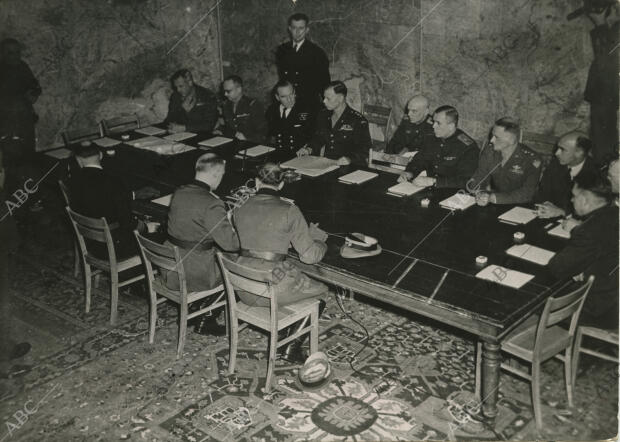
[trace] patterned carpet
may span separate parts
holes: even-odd
[[[236,374],[228,377],[228,339],[205,337],[189,332],[183,357],[176,361],[176,308],[161,305],[155,344],[148,344],[146,299],[123,290],[119,304],[119,325],[109,327],[109,297],[105,278],[94,294],[91,313],[85,314],[81,280],[72,277],[71,243],[63,223],[42,220],[21,226],[30,233],[11,265],[15,330],[34,345],[31,353],[0,371],[0,411],[4,419],[3,440],[146,440],[150,441],[369,440],[525,440],[538,439],[586,440],[611,438],[617,433],[617,365],[584,357],[578,375],[575,407],[567,408],[561,362],[550,360],[543,366],[542,391],[545,432],[539,436],[535,431],[528,384],[502,372],[500,387],[499,416],[493,429],[478,420],[479,405],[474,399],[474,340],[415,316],[403,314],[361,299],[341,299],[346,313],[365,326],[370,337],[343,313],[333,296],[320,323],[320,349],[329,356],[333,372],[329,382],[315,389],[304,389],[298,381],[297,366],[278,360],[275,371],[277,387],[270,394],[264,393],[267,337],[249,328],[241,332]]]

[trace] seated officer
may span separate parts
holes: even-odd
[[[477,170],[467,184],[467,190],[476,194],[476,204],[483,206],[489,203],[498,204],[517,204],[531,202],[538,184],[541,171],[541,161],[538,155],[519,142],[520,128],[517,122],[508,118],[501,118],[495,122],[492,132],[492,136],[489,145],[481,151]]]
[[[358,112],[349,107],[346,102],[347,90],[346,85],[340,81],[334,81],[329,84],[324,92],[324,102],[326,109],[321,110],[317,117],[315,133],[310,142],[309,147],[297,151],[298,156],[311,154],[337,160],[339,165],[347,165],[352,163],[358,166],[367,166],[368,153],[372,145],[367,119]]]
[[[245,140],[260,142],[264,141],[266,133],[266,125],[264,108],[259,101],[244,95],[242,79],[234,74],[224,79],[223,86],[224,93],[227,99],[223,108],[224,125],[221,131],[225,136]]]
[[[584,221],[571,230],[571,237],[565,248],[556,254],[548,263],[548,268],[554,276],[564,279],[572,278],[579,281],[584,281],[591,275],[595,276],[594,284],[585,302],[581,315],[581,323],[603,328],[618,328],[618,208],[610,204],[612,197],[611,189],[596,172],[585,174],[578,174],[572,189],[572,199],[575,215]]]
[[[314,125],[308,109],[297,101],[295,91],[291,83],[285,80],[277,83],[275,97],[278,103],[274,103],[267,111],[267,118],[269,129],[269,134],[270,140],[278,150],[284,153],[295,155],[298,150],[306,145],[311,137]]]
[[[399,181],[415,179],[414,184],[421,186],[454,187],[463,187],[475,169],[479,152],[476,142],[458,127],[458,112],[453,106],[441,106],[434,111],[433,118],[433,126],[434,136],[426,137],[421,150],[408,164],[405,172],[400,176]],[[422,171],[426,171],[428,177],[417,177]]]
[[[194,83],[192,75],[190,71],[186,69],[182,69],[173,74],[171,81],[172,87],[174,91],[170,98],[168,114],[164,122],[166,123],[170,132],[197,131],[204,131],[208,132],[212,131],[217,121],[217,102],[214,94],[210,91]]]
[[[432,117],[429,113],[429,106],[428,99],[421,95],[416,95],[408,101],[403,118],[394,135],[387,145],[385,152],[392,154],[403,154],[409,151],[414,151],[418,150],[423,146],[425,138],[429,136],[433,136],[433,121]]]
[[[238,250],[239,242],[228,216],[224,202],[213,192],[220,184],[225,172],[225,161],[213,153],[205,153],[197,160],[195,168],[195,180],[191,183],[180,187],[173,193],[168,216],[168,244],[176,245],[179,249],[185,273],[188,291],[202,291],[216,288],[222,281],[221,274],[216,261],[215,254],[216,247],[229,252]],[[196,331],[202,334],[225,335],[225,328],[217,325],[215,315],[208,316],[203,315]],[[166,285],[172,289],[179,289],[179,278],[175,272],[169,272],[166,277]]]
[[[576,177],[583,173],[592,173],[597,171],[593,161],[589,156],[592,144],[585,134],[577,132],[570,132],[559,138],[554,157],[544,171],[536,194],[534,198],[535,202],[540,203],[537,210],[539,218],[551,218],[565,215],[573,209],[570,202],[572,185]]]

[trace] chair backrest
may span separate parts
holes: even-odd
[[[132,114],[132,115],[116,117],[102,120],[101,124],[102,124],[104,135],[107,135],[124,132],[135,129],[140,128],[140,122],[139,118],[136,114]]]
[[[407,164],[411,161],[412,157],[405,157],[401,155],[393,154],[389,154],[382,152],[377,152],[370,148],[369,155],[369,167],[373,169],[381,170],[393,173],[402,173],[405,169]]]
[[[392,109],[391,108],[378,105],[363,104],[362,109],[362,113],[369,123],[369,127],[372,140],[380,143],[384,143],[389,139],[388,135],[392,113]]]
[[[594,280],[594,276],[590,276],[586,282],[574,291],[565,295],[552,296],[547,299],[545,306],[539,320],[536,335],[534,354],[539,353],[542,346],[544,335],[547,329],[565,320],[570,317],[569,335],[572,339],[574,335],[581,310],[586,297],[590,290]]]
[[[86,260],[94,256],[87,250],[86,239],[105,244],[107,248],[109,259],[111,265],[116,263],[116,256],[113,242],[109,226],[105,218],[98,219],[85,216],[77,213],[67,205],[66,210],[73,225],[77,240],[81,250],[83,259]]]
[[[64,182],[62,181],[64,180],[58,180],[59,187],[61,191],[66,206],[71,206],[70,201],[70,193],[68,188]]]
[[[102,132],[101,125],[97,125],[86,129],[70,130],[64,131],[62,134],[63,141],[66,147],[73,145],[78,144],[85,141],[89,141],[100,138],[102,136]]]

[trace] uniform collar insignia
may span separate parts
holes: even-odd
[[[342,127],[341,125],[340,130],[348,131],[352,131],[353,129],[353,127],[351,125],[347,124],[342,124]]]

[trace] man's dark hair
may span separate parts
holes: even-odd
[[[459,116],[458,111],[452,106],[446,105],[444,105],[439,107],[435,110],[433,114],[444,113],[449,122],[453,122],[458,128],[458,124]]]
[[[243,86],[243,82],[240,76],[236,75],[229,75],[224,79],[224,83],[226,81],[231,81],[236,85],[241,87]]]
[[[587,171],[579,174],[574,178],[574,183],[577,188],[590,192],[609,203],[613,200],[613,195],[611,187],[609,183],[602,175],[599,171]]]
[[[276,84],[274,88],[275,93],[277,93],[277,89],[290,86],[292,88],[293,92],[295,92],[295,88],[294,86],[289,80],[283,79],[284,80],[279,80]]]
[[[177,79],[182,78],[184,78],[188,76],[192,79],[192,75],[189,70],[184,68],[177,71],[172,75],[170,81],[174,88],[174,83]]]
[[[590,150],[591,151],[592,147],[592,143],[590,139],[584,136],[578,136],[576,140],[575,144],[578,149],[582,150],[584,157],[589,155]]]
[[[199,157],[196,163],[195,168],[195,172],[206,172],[214,167],[225,164],[225,160],[219,156],[215,154],[211,153],[207,153]]]
[[[503,130],[511,134],[515,137],[518,142],[521,135],[521,129],[519,123],[515,120],[506,116],[495,121],[494,125],[503,128]]]
[[[303,20],[305,22],[306,26],[309,24],[309,19],[307,15],[303,13],[293,13],[288,19],[288,25],[291,26],[292,21],[301,21]]]
[[[341,81],[331,81],[325,88],[325,90],[332,88],[334,92],[334,93],[342,95],[346,98],[348,90],[345,84]]]
[[[90,158],[95,156],[99,156],[101,151],[97,145],[93,143],[90,143],[86,145],[80,145],[75,148],[74,153],[76,157],[83,158]]]

